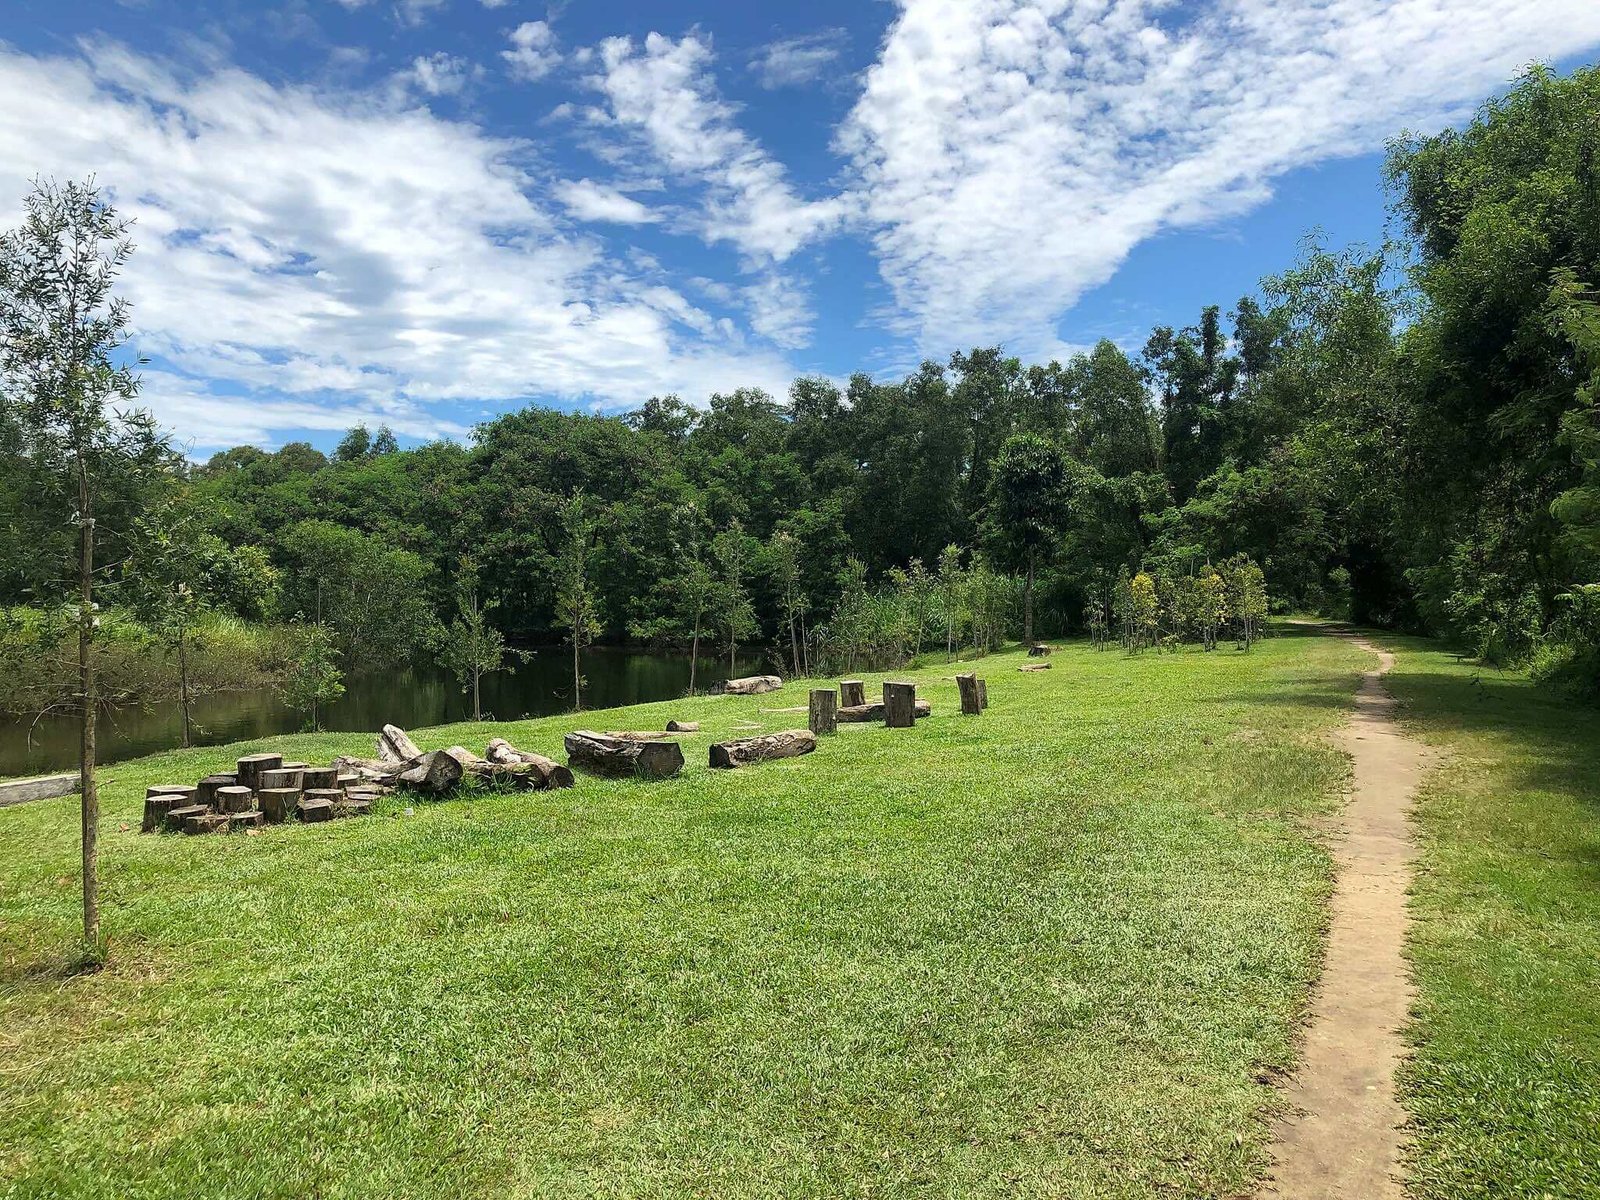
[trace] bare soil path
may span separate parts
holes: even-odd
[[[1353,758],[1353,793],[1342,815],[1343,832],[1335,851],[1337,870],[1323,974],[1314,994],[1300,1066],[1284,1091],[1293,1109],[1276,1130],[1275,1169],[1262,1195],[1305,1200],[1399,1200],[1405,1195],[1399,1179],[1404,1114],[1396,1097],[1395,1074],[1405,1052],[1401,1034],[1414,995],[1403,953],[1409,919],[1407,900],[1415,851],[1409,814],[1412,798],[1431,760],[1427,749],[1404,735],[1394,717],[1395,703],[1380,680],[1393,666],[1393,656],[1357,637],[1354,644],[1379,656],[1379,667],[1366,673],[1355,697],[1355,712],[1339,739]]]

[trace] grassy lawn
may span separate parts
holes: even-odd
[[[1294,1029],[1314,967],[1331,863],[1313,832],[1337,795],[1346,765],[1321,736],[1344,718],[1364,655],[1333,639],[1286,635],[1243,655],[1058,652],[1051,672],[1019,675],[1015,653],[984,660],[992,708],[979,719],[960,717],[948,666],[909,673],[936,711],[913,732],[851,726],[811,756],[723,774],[704,767],[707,735],[685,738],[690,770],[657,786],[582,778],[570,792],[386,805],[372,818],[222,838],[140,836],[136,826],[146,784],[190,780],[261,744],[166,754],[106,770],[104,866],[112,965],[95,975],[65,972],[77,922],[75,799],[0,809],[0,1196],[1234,1196],[1262,1167],[1274,1072],[1292,1062]],[[569,728],[655,728],[669,716],[699,718],[713,737],[748,719],[773,729],[804,724],[804,715],[758,712],[805,699],[794,684],[772,697],[702,699],[493,727],[460,725],[418,739],[481,746],[493,731],[550,754]],[[1595,929],[1593,829],[1540,868],[1567,878],[1563,913],[1537,912],[1560,929]],[[1590,960],[1518,959],[1494,979],[1508,991],[1554,974],[1594,982]],[[306,760],[371,749],[369,735],[319,735],[270,742]],[[1438,939],[1494,939],[1500,916],[1441,928]],[[1582,1073],[1549,1039],[1543,1075],[1554,1087]]]
[[[1600,712],[1569,703],[1519,677],[1457,663],[1423,643],[1384,638],[1400,652],[1390,686],[1405,705],[1405,719],[1412,732],[1448,750],[1450,757],[1424,784],[1417,811],[1424,840],[1411,952],[1421,996],[1412,1033],[1418,1049],[1405,1081],[1405,1103],[1415,1116],[1416,1143],[1410,1165],[1414,1193],[1429,1200],[1480,1197],[1593,1197],[1600,1194]]]

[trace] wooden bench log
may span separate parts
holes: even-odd
[[[732,695],[757,695],[779,690],[783,684],[782,678],[774,675],[764,675],[727,680],[723,686],[724,693]]]
[[[837,693],[831,688],[811,690],[809,698],[808,723],[809,730],[815,735],[825,735],[837,733]]]
[[[882,685],[883,695],[884,721],[887,728],[912,728],[915,722],[915,685],[908,682],[886,682]]]
[[[965,715],[979,715],[982,711],[980,702],[977,676],[973,674],[962,674],[955,677],[959,689],[961,713]]]
[[[520,763],[534,767],[542,782],[541,786],[545,789],[570,788],[575,782],[572,771],[568,767],[536,753],[521,750],[502,738],[494,738],[487,744],[487,757],[490,762],[502,764]]]
[[[217,789],[217,807],[220,812],[228,814],[249,812],[254,806],[255,791],[244,785],[229,786]]]
[[[165,816],[164,828],[170,831],[184,831],[185,823],[189,817],[208,814],[211,810],[207,805],[197,804],[172,808]]]
[[[634,741],[612,738],[594,731],[577,731],[566,735],[564,742],[570,766],[603,776],[618,777],[633,777],[649,780],[668,778],[679,773],[685,761],[679,743],[667,741]]]
[[[257,793],[258,803],[266,821],[272,824],[279,824],[285,821],[294,813],[302,795],[301,790],[297,787],[275,789],[271,788],[263,789]]]
[[[712,744],[709,748],[709,764],[711,768],[730,769],[772,759],[795,757],[813,752],[817,744],[816,736],[809,730],[790,730]]]
[[[262,772],[281,768],[283,761],[282,754],[258,753],[240,757],[237,761],[236,784],[247,788],[253,792],[260,787],[259,777]]]
[[[865,693],[865,682],[860,680],[845,680],[840,682],[840,708],[855,708],[866,704]]]
[[[214,806],[218,789],[225,786],[234,786],[238,783],[236,776],[231,774],[214,774],[201,779],[197,786],[196,803],[208,806]]]
[[[256,791],[291,789],[299,790],[303,785],[304,767],[293,768],[286,766],[281,768],[261,771],[257,777]]]
[[[862,723],[882,721],[884,717],[884,705],[881,700],[854,706],[841,707],[837,709],[836,718],[840,723]],[[916,699],[913,706],[914,716],[919,719],[931,714],[931,702],[921,699]]]
[[[336,766],[321,767],[321,766],[305,768],[301,773],[301,787],[306,790],[336,788],[339,770]]]

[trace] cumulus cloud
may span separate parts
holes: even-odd
[[[1190,227],[1243,211],[1269,197],[1273,178],[1301,165],[1376,148],[1401,126],[1434,127],[1465,112],[1529,61],[1600,43],[1600,4],[1585,0],[1344,0],[1315,4],[1275,0],[1220,0],[1195,11],[1151,0],[900,0],[901,11],[836,142],[851,159],[882,272],[895,298],[894,328],[936,347],[1004,339],[1020,345],[1048,343],[1056,319],[1089,289],[1106,280],[1136,244],[1166,229]]]
[[[804,85],[819,78],[835,64],[843,52],[847,39],[846,31],[840,28],[832,28],[815,33],[779,40],[765,46],[750,62],[764,88],[771,89]]]
[[[416,57],[409,68],[397,75],[396,82],[402,91],[412,90],[434,97],[459,94],[479,71],[465,59],[441,52],[428,56]]]
[[[721,98],[709,73],[713,58],[710,46],[692,33],[677,41],[652,32],[640,47],[630,38],[608,38],[599,47],[600,71],[590,80],[607,98],[609,122],[638,136],[669,173],[705,187],[703,234],[709,241],[729,241],[756,263],[785,261],[802,246],[838,228],[849,210],[842,196],[807,201],[795,192],[783,167],[736,125],[736,108]]]
[[[559,64],[561,58],[553,32],[546,21],[529,21],[521,24],[509,34],[511,48],[501,52],[501,58],[507,62],[509,72],[514,79],[530,82],[542,79]]]
[[[611,187],[586,178],[575,181],[562,181],[553,188],[554,194],[574,217],[581,221],[635,225],[655,223],[660,220],[659,214],[640,202]]]
[[[190,75],[114,46],[96,44],[79,56],[42,58],[0,49],[0,224],[12,224],[34,173],[77,178],[94,172],[135,226],[138,248],[125,277],[138,347],[164,374],[149,394],[159,413],[205,444],[227,441],[245,424],[256,434],[310,420],[312,409],[339,423],[356,411],[418,435],[460,429],[459,405],[540,397],[633,405],[656,391],[698,396],[749,382],[781,391],[791,372],[777,352],[757,351],[639,268],[607,259],[598,241],[565,231],[541,202],[539,186],[524,168],[529,149],[420,109],[401,110],[361,95],[275,85],[236,69]]]
[[[755,283],[743,289],[751,329],[758,335],[783,348],[796,349],[806,346],[810,341],[814,317],[806,290],[794,280],[775,272],[767,272]]]

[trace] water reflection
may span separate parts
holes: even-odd
[[[340,731],[374,731],[385,721],[408,727],[424,727],[470,718],[471,702],[452,678],[433,668],[417,667],[347,679],[345,696],[325,711],[324,727]],[[691,670],[688,656],[593,646],[584,654],[585,707],[601,708],[670,699],[686,691]],[[571,707],[571,651],[558,647],[539,650],[512,672],[485,678],[482,691],[484,713],[505,720],[559,713]],[[297,731],[302,717],[287,708],[274,691],[264,689],[204,696],[193,705],[196,744],[220,744]],[[78,723],[68,716],[34,720],[27,718],[0,723],[0,777],[67,770],[77,765]],[[177,704],[107,708],[99,727],[99,758],[112,763],[177,746],[182,738]],[[730,677],[725,662],[702,656],[696,683],[705,687]],[[766,669],[762,657],[741,655],[736,674],[753,674]]]

